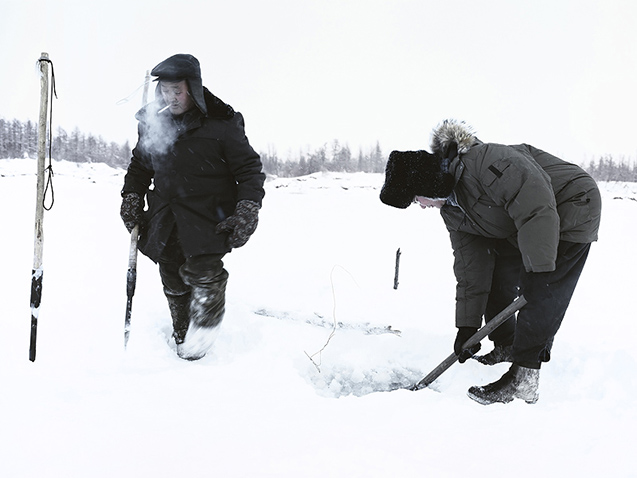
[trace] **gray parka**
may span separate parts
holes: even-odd
[[[595,181],[579,167],[526,144],[511,146],[481,142],[461,125],[454,124],[450,130],[448,124],[435,131],[432,146],[434,153],[445,154],[451,141],[458,145],[458,154],[449,163],[449,172],[453,174],[456,182],[451,200],[440,211],[450,233],[454,256],[454,270],[457,280],[456,326],[480,327],[489,291],[494,258],[481,238],[506,239],[520,250],[524,267],[527,272],[548,272],[554,270],[559,241],[587,243],[597,240],[601,211],[601,199]]]

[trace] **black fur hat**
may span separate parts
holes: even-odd
[[[385,181],[380,194],[381,201],[388,205],[399,208],[407,208],[413,201],[415,196],[422,196],[432,199],[447,198],[452,192],[454,185],[454,177],[443,166],[443,162],[441,158],[426,151],[393,151],[390,155],[386,166]]]
[[[172,81],[186,80],[188,84],[190,93],[197,107],[205,114],[207,114],[206,103],[204,99],[203,87],[201,75],[200,63],[193,55],[187,54],[176,54],[163,61],[153,68],[150,75],[159,77],[154,81],[159,81],[163,80]],[[159,84],[157,88],[159,93]]]

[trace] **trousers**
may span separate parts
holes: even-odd
[[[176,227],[175,227],[158,261],[160,275],[164,291],[169,303],[173,322],[174,334],[184,337],[190,322],[200,327],[217,327],[222,320],[225,312],[225,294],[226,286],[229,275],[223,266],[223,260],[224,254],[208,254],[185,257],[179,241]]]
[[[493,279],[485,313],[485,318],[487,322],[522,293],[528,303],[518,312],[517,317],[511,316],[488,337],[497,344],[508,345],[513,344],[512,354],[514,363],[530,368],[539,368],[541,363],[550,361],[550,354],[555,336],[560,327],[589,253],[591,244],[560,241],[558,247],[555,271],[538,273],[525,272],[519,250],[506,240],[493,241],[492,250],[496,257]]]

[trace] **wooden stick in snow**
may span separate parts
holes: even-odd
[[[394,289],[398,289],[399,266],[401,252],[399,247],[396,252],[395,270],[394,283]]]
[[[43,268],[42,269],[43,246],[43,224],[45,180],[45,158],[47,130],[47,114],[49,102],[49,58],[47,53],[43,52],[39,60],[41,89],[40,100],[40,110],[38,126],[38,147],[36,207],[34,241],[34,259],[32,273],[32,281],[30,302],[31,308],[31,328],[30,337],[29,360],[33,362],[36,356],[37,326],[41,301]]]

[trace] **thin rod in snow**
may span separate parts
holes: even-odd
[[[136,284],[137,247],[139,235],[139,225],[136,225],[131,232],[131,240],[129,254],[129,258],[127,274],[127,283],[126,287],[127,293],[127,300],[125,317],[124,338],[124,347],[127,347],[130,331],[132,304]]]
[[[399,280],[398,282],[399,274],[399,265],[401,252],[399,247],[396,252],[395,268],[394,285],[394,289],[398,289]]]
[[[35,361],[36,355],[37,329],[41,299],[43,271],[42,267],[43,247],[43,226],[45,183],[45,158],[47,133],[47,116],[49,101],[49,69],[50,61],[47,53],[43,52],[39,60],[41,93],[40,98],[40,108],[38,128],[38,148],[36,205],[34,240],[34,258],[32,272],[32,281],[30,302],[31,308],[31,322],[29,356],[30,361]]]

